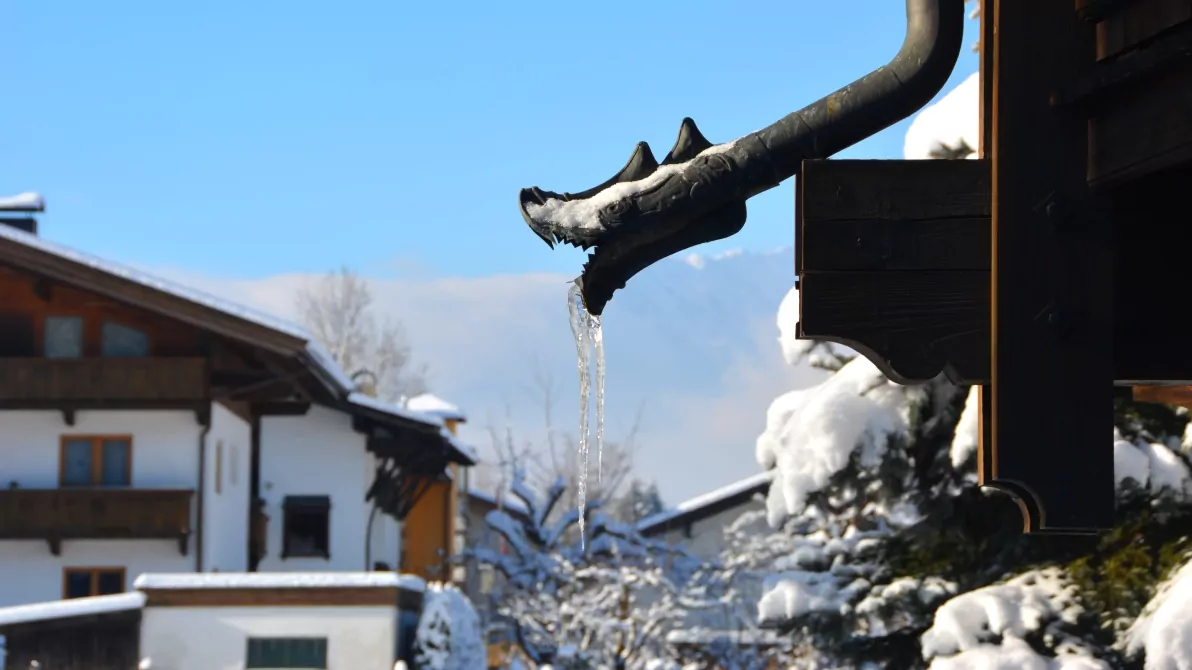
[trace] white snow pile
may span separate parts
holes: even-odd
[[[950,449],[950,456],[953,467],[960,468],[977,451],[979,438],[978,434],[980,413],[979,402],[981,390],[981,386],[972,386],[967,396],[965,404],[955,430],[954,436]]]
[[[980,82],[979,73],[974,73],[935,103],[923,109],[913,120],[907,132],[904,145],[904,158],[909,159],[931,159],[931,153],[943,147],[956,147],[962,141],[967,143],[975,152],[978,148],[980,132],[979,123],[979,111]],[[968,158],[977,158],[975,153]]]
[[[797,340],[797,328],[800,310],[799,293],[797,289],[790,289],[780,304],[777,316],[777,324],[779,332],[779,341],[784,358],[788,365],[796,365],[808,352],[814,343],[810,340]]]
[[[487,666],[486,652],[477,613],[470,602],[454,585],[433,583],[428,586],[424,598],[422,614],[416,631],[414,647],[415,667],[425,670],[485,670]]]
[[[835,577],[828,572],[797,572],[781,573],[767,577],[764,587],[765,592],[758,604],[758,617],[761,622],[782,622],[811,613],[830,613],[841,612],[846,608],[849,594],[841,590]]]
[[[27,210],[35,210],[40,211],[45,209],[45,200],[40,194],[33,192],[24,192],[13,196],[0,197],[0,211]]]
[[[694,158],[683,163],[661,166],[650,175],[637,181],[618,183],[599,192],[590,198],[565,201],[560,199],[548,199],[544,205],[528,204],[525,211],[536,221],[544,221],[560,227],[575,229],[600,230],[604,227],[599,217],[599,212],[609,205],[637,193],[646,191],[656,186],[669,176],[682,172],[701,156],[724,153],[732,149],[736,141],[710,146]]]
[[[909,399],[918,392],[915,388],[899,386],[891,382],[866,358],[858,356],[825,381],[811,388],[787,393],[775,400],[768,411],[766,431],[757,439],[756,455],[763,468],[775,468],[777,473],[767,499],[768,522],[777,528],[785,518],[799,514],[805,507],[807,496],[823,488],[833,476],[845,468],[856,453],[862,467],[876,467],[884,454],[889,436],[907,430]]]
[[[132,592],[118,594],[42,602],[0,608],[0,625],[6,626],[50,620],[65,619],[75,617],[90,616],[143,608],[147,597],[142,593]]]
[[[1126,634],[1127,652],[1131,654],[1145,653],[1145,670],[1192,670],[1192,562],[1188,562],[1176,571],[1172,578],[1159,587],[1155,595]]]
[[[1128,480],[1132,480],[1135,485],[1154,494],[1172,494],[1182,497],[1192,494],[1192,474],[1183,458],[1162,443],[1139,440],[1132,442],[1121,438],[1120,434],[1116,434],[1114,446],[1115,478],[1118,486],[1122,486]]]
[[[437,417],[442,420],[453,421],[466,421],[466,417],[458,406],[430,393],[424,393],[404,400],[404,407],[409,410]]]
[[[966,592],[947,601],[936,611],[933,625],[921,636],[921,647],[924,659],[932,661],[931,670],[964,670],[1012,668],[1038,668],[1042,670],[1108,670],[1108,665],[1087,655],[1075,639],[1066,639],[1057,626],[1064,624],[1075,624],[1083,610],[1077,602],[1074,586],[1068,583],[1059,569],[1049,568],[1025,573],[1006,582]],[[1035,652],[1024,640],[1028,635],[1042,632],[1044,640],[1058,651],[1056,659],[1049,659]]]

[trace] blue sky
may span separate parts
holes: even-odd
[[[534,185],[560,191],[588,189],[620,168],[637,140],[648,140],[659,157],[670,147],[682,116],[691,116],[714,143],[762,127],[867,72],[892,57],[903,37],[904,11],[901,0],[833,2],[802,0],[617,0],[421,3],[368,0],[344,3],[209,0],[201,3],[131,1],[115,3],[15,0],[0,7],[6,37],[0,41],[0,196],[35,189],[49,200],[42,234],[94,254],[144,266],[177,267],[214,276],[256,278],[284,272],[320,272],[345,263],[371,276],[474,276],[533,271],[576,272],[578,253],[552,252],[525,228],[514,205],[518,188]],[[711,248],[767,249],[791,244],[793,199],[789,183],[750,202],[750,224],[736,237]],[[906,122],[846,153],[863,157],[900,157]],[[977,68],[975,57],[966,51],[950,86]]]

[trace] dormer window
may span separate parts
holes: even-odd
[[[104,321],[101,330],[101,357],[144,357],[149,355],[149,336],[143,331],[110,321]]]
[[[84,338],[84,322],[82,317],[76,316],[48,316],[44,318],[43,339],[43,350],[46,358],[79,358],[83,356]]]

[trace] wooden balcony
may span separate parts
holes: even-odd
[[[48,541],[52,554],[60,555],[62,540],[95,539],[175,539],[181,554],[186,555],[190,531],[192,490],[131,489],[127,488],[61,488],[57,489],[16,489],[0,490],[0,539],[36,539]]]
[[[197,407],[207,395],[208,374],[204,358],[88,358],[66,359],[26,358],[0,358],[0,408],[41,408],[70,409],[109,408]]]

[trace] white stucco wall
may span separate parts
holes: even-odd
[[[218,403],[213,403],[211,427],[207,437],[206,452],[204,510],[203,571],[245,571],[247,566],[250,473],[251,425]]]
[[[75,426],[67,426],[59,411],[0,411],[0,487],[7,488],[14,482],[23,489],[58,488],[60,438],[64,435],[132,435],[132,486],[136,488],[197,488],[199,426],[192,411],[78,411]],[[91,540],[63,541],[61,556],[52,556],[45,541],[0,540],[0,606],[60,599],[62,592],[62,570],[66,567],[126,567],[128,588],[141,572],[184,572],[194,570],[195,553],[182,556],[175,540]]]
[[[352,430],[351,419],[347,414],[315,405],[305,416],[262,417],[260,432],[260,495],[265,501],[265,512],[269,515],[267,554],[258,567],[258,571],[314,571],[327,570],[356,571],[370,569],[365,563],[366,528],[371,507],[364,499],[375,473],[375,460],[366,449],[365,436]],[[330,523],[330,558],[282,558],[283,500],[289,495],[329,495],[331,500]],[[399,533],[395,522],[378,512],[373,528],[372,561],[387,561],[393,568],[397,567]]]
[[[217,608],[145,607],[141,625],[140,656],[150,658],[153,667],[171,670],[239,670],[244,668],[248,637],[326,637],[328,641],[328,670],[392,670],[395,658],[397,611],[394,607],[371,606],[367,607],[237,607]]]

